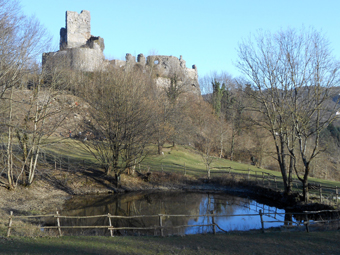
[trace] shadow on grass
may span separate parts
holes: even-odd
[[[114,191],[116,186],[116,182],[114,177],[106,175],[99,167],[91,161],[81,160],[80,161],[70,157],[66,156],[57,156],[52,155],[45,157],[45,164],[49,165],[49,169],[52,171],[45,171],[41,173],[42,179],[46,181],[51,185],[56,188],[64,191],[72,195],[78,192],[72,186],[72,184],[80,182],[80,177],[87,183],[94,183],[109,190]]]
[[[195,254],[298,254],[340,254],[340,248],[338,241],[340,235],[340,231],[307,233],[303,232],[280,232],[261,234],[258,232],[234,232],[229,234],[205,235],[196,235],[180,237],[169,237],[165,238],[157,237],[134,237],[130,236],[114,237],[73,237],[51,238],[17,238],[8,240],[0,239],[1,254],[91,254]]]

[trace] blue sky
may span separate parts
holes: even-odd
[[[87,10],[91,12],[91,35],[104,37],[105,43],[104,55],[109,58],[124,59],[126,53],[130,53],[136,56],[140,53],[147,55],[154,53],[161,55],[172,55],[178,57],[182,55],[189,68],[196,63],[199,76],[202,77],[211,73],[224,71],[229,73],[233,76],[238,76],[239,73],[233,64],[237,58],[236,48],[241,39],[247,37],[259,29],[268,30],[274,32],[282,28],[298,28],[311,26],[323,32],[330,41],[336,57],[340,59],[340,1],[336,0],[215,0],[173,0],[169,1],[151,0],[119,0],[60,0],[56,1],[36,0],[21,0],[22,9],[26,15],[35,15],[53,37],[55,49],[58,49],[60,27],[65,27],[65,10],[76,11]]]

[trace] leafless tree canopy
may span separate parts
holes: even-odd
[[[93,133],[94,139],[86,139],[82,142],[86,147],[98,160],[105,169],[107,174],[114,172],[117,181],[121,173],[139,163],[145,155],[146,149],[145,148],[153,134],[152,121],[153,117],[152,112],[152,105],[149,97],[148,90],[149,83],[147,75],[140,73],[133,74],[120,70],[111,70],[95,74],[87,80],[88,85],[87,89],[83,92],[83,97],[90,106],[89,112],[89,117],[84,121],[83,130]]]
[[[10,1],[0,0],[0,111],[2,120],[1,123],[2,131],[7,130],[7,150],[2,152],[2,158],[6,160],[7,169],[8,187],[13,188],[17,182],[13,168],[13,153],[12,148],[13,144],[12,140],[15,129],[19,130],[18,121],[14,121],[15,110],[12,105],[18,105],[18,101],[14,101],[14,88],[20,87],[25,81],[24,77],[38,71],[37,57],[49,46],[50,39],[47,35],[45,28],[40,24],[36,18],[32,17],[28,17],[22,14],[18,1]]]
[[[305,187],[308,183],[309,165],[311,160],[317,155],[319,146],[319,137],[321,130],[334,119],[337,106],[333,105],[331,109],[326,103],[329,98],[331,89],[339,84],[339,65],[332,55],[328,42],[323,34],[313,29],[303,30],[287,29],[273,34],[261,31],[254,37],[240,43],[238,49],[239,60],[237,66],[247,78],[252,87],[249,96],[255,101],[253,111],[260,113],[260,118],[257,118],[256,123],[265,128],[271,133],[277,152],[277,156],[287,193],[290,192],[292,170],[295,167],[298,153],[303,162],[305,170],[301,180]],[[306,144],[312,144],[312,149],[308,152]],[[286,164],[289,157],[289,168]]]

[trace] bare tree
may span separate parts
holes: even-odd
[[[76,106],[72,104],[70,106],[67,102],[67,97],[63,92],[62,88],[68,87],[68,84],[65,73],[61,67],[55,65],[54,68],[44,68],[42,71],[36,70],[30,77],[33,83],[32,89],[24,91],[17,91],[17,95],[14,101],[16,105],[16,120],[14,123],[15,137],[17,138],[22,154],[22,167],[19,176],[23,174],[23,184],[30,185],[33,183],[37,167],[37,165],[41,149],[49,145],[54,142],[50,137],[58,127],[62,125],[67,116]],[[46,77],[48,77],[48,82],[44,83]],[[20,92],[22,95],[20,98]]]
[[[250,85],[247,91],[249,96],[254,100],[251,110],[258,113],[258,118],[254,119],[255,123],[269,131],[275,145],[277,159],[280,167],[286,194],[291,193],[292,174],[295,167],[298,153],[304,164],[303,177],[299,177],[303,184],[303,194],[306,202],[308,198],[308,179],[310,162],[319,152],[319,138],[321,130],[334,119],[337,106],[333,104],[330,108],[326,103],[331,88],[339,84],[339,67],[328,47],[328,42],[321,33],[311,29],[298,31],[294,29],[288,29],[280,31],[273,35],[269,33],[260,32],[254,37],[240,43],[238,49],[239,58],[237,65],[246,77]]]
[[[207,173],[207,177],[210,178],[211,169],[211,165],[216,158],[215,156],[218,152],[218,150],[220,143],[220,138],[218,118],[214,113],[214,109],[212,107],[209,103],[202,100],[194,100],[191,111],[192,126],[193,128],[192,132],[195,137],[195,147],[199,150],[202,160],[206,167]]]
[[[142,161],[146,152],[146,146],[149,142],[153,134],[153,128],[151,124],[153,120],[152,109],[152,103],[149,97],[148,90],[149,81],[147,75],[137,72],[132,73],[113,69],[108,71],[93,74],[87,82],[93,86],[87,88],[83,95],[89,106],[88,115],[83,125],[84,131],[90,132],[94,135],[91,137],[86,137],[83,141],[84,146],[89,150],[100,163],[105,170],[105,174],[109,175],[113,172],[115,176],[117,186],[119,185],[120,175],[125,171]]]
[[[2,124],[8,128],[6,157],[7,159],[7,172],[8,184],[5,185],[12,189],[15,185],[13,170],[12,140],[13,136],[13,111],[12,106],[13,87],[20,86],[23,75],[35,61],[37,56],[43,51],[50,41],[43,26],[33,17],[27,17],[23,15],[17,1],[8,1],[0,0],[0,95],[1,113],[6,116],[3,120]],[[5,93],[9,90],[12,90],[8,93]]]

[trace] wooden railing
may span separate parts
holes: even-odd
[[[220,167],[218,168],[211,168],[211,173],[210,171],[211,178],[219,176],[222,177],[228,177],[226,178],[236,177],[240,180],[256,183],[256,185],[263,187],[269,188],[276,191],[283,191],[283,181],[282,176],[276,175],[271,174],[260,170],[245,169],[236,169],[229,167]],[[310,196],[318,199],[320,203],[329,204],[339,206],[340,203],[339,188],[338,186],[329,186],[323,185],[319,183],[314,183],[310,182],[308,186],[309,186],[309,192]],[[149,172],[158,171],[183,173],[184,176],[189,173],[204,177],[207,176],[207,171],[188,167],[184,164],[168,165],[162,164],[160,168],[159,166],[155,167],[146,165],[139,165],[138,168],[141,172]],[[302,192],[302,184],[297,178],[293,178],[292,185],[293,185],[293,189],[299,192]]]
[[[68,216],[62,215],[56,210],[56,214],[38,215],[25,216],[21,215],[14,215],[12,210],[10,213],[7,230],[7,237],[11,237],[11,230],[14,228],[13,221],[15,219],[22,219],[39,218],[54,217],[56,225],[54,226],[39,226],[40,229],[56,229],[59,236],[62,236],[62,229],[106,229],[110,232],[110,236],[114,237],[114,231],[119,230],[159,230],[159,235],[164,237],[164,229],[169,228],[207,227],[211,227],[214,235],[216,232],[216,228],[220,229],[223,232],[228,232],[220,227],[216,222],[216,217],[237,217],[258,216],[261,223],[261,229],[264,234],[265,230],[265,223],[281,223],[288,227],[305,226],[307,232],[309,232],[309,227],[311,224],[322,223],[327,223],[336,221],[339,225],[340,218],[339,215],[340,211],[334,210],[312,211],[306,211],[301,213],[285,212],[284,215],[295,215],[293,216],[301,215],[301,218],[304,218],[303,222],[299,221],[280,220],[276,219],[276,215],[281,214],[276,212],[270,213],[263,213],[261,209],[260,209],[258,214],[227,214],[223,215],[217,214],[211,210],[211,214],[199,215],[183,215],[169,214],[147,215],[122,216],[118,215],[111,215],[110,213],[101,215],[85,216]],[[181,225],[168,227],[163,225],[162,217],[211,217],[211,224]],[[117,218],[122,219],[145,218],[156,218],[160,219],[157,221],[159,222],[158,226],[135,227],[121,226],[113,226],[111,219]],[[102,218],[108,218],[109,225],[90,226],[86,225],[74,226],[62,226],[60,219],[79,219]],[[336,219],[332,219],[313,221],[309,220],[308,215],[317,215],[323,213],[337,213],[338,217]],[[264,215],[274,218],[270,221],[265,221],[263,218]],[[20,229],[20,225],[14,227],[16,228]],[[275,214],[275,217],[270,216]]]

